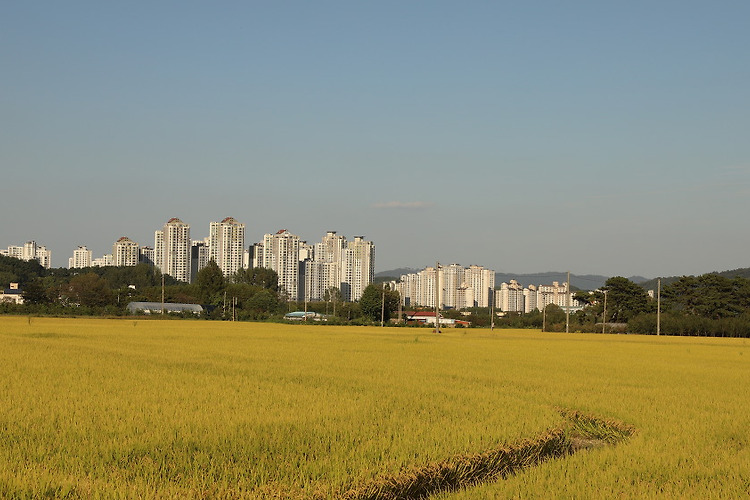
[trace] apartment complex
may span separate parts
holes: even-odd
[[[92,266],[92,251],[85,246],[79,246],[76,250],[74,250],[73,255],[69,260],[69,268],[87,268]]]
[[[342,264],[342,279],[340,287],[344,300],[351,301],[358,301],[361,297],[364,290],[374,279],[375,248],[373,242],[365,240],[363,236],[356,236],[353,242],[348,243],[344,251],[344,258]]]
[[[429,307],[450,308],[489,307],[495,283],[495,271],[474,265],[466,268],[458,264],[451,264],[446,266],[427,267],[421,271],[401,276],[400,281],[395,285],[401,296],[403,304],[407,306],[420,306]]]
[[[300,237],[291,233],[287,229],[282,229],[273,234],[265,234],[261,247],[256,246],[260,252],[258,263],[259,267],[271,269],[277,273],[281,292],[290,300],[295,301],[300,299],[300,292],[299,288],[300,282]]]
[[[51,269],[51,252],[44,246],[40,246],[34,241],[28,241],[22,246],[10,246],[5,250],[0,250],[0,255],[11,257],[26,261],[37,260],[41,266],[47,269]]]
[[[210,222],[210,233],[208,239],[208,259],[214,261],[222,271],[223,275],[226,277],[233,275],[238,270],[242,268],[245,254],[245,224],[240,223],[235,219],[231,217],[227,217],[220,222]]]
[[[155,231],[154,264],[163,273],[173,277],[175,280],[191,283],[191,269],[190,254],[191,243],[190,236],[190,226],[177,218],[172,218],[159,230]]]
[[[365,240],[363,236],[356,236],[353,241],[348,241],[334,231],[328,231],[319,244],[310,245],[286,230],[281,230],[274,234],[266,234],[262,243],[253,246],[253,259],[254,265],[271,269],[278,274],[280,287],[290,300],[304,300],[313,301],[324,300],[331,289],[339,290],[344,301],[358,301],[364,290],[374,279],[374,267],[375,251],[373,242]]]
[[[285,229],[263,236],[264,241],[245,247],[245,225],[228,216],[219,222],[210,222],[208,237],[191,241],[190,225],[177,218],[170,218],[162,228],[154,232],[154,247],[142,246],[127,237],[121,237],[112,245],[112,253],[96,259],[92,258],[92,251],[85,246],[79,246],[68,261],[70,268],[81,268],[103,266],[134,266],[140,263],[152,264],[163,273],[183,282],[191,283],[202,269],[212,260],[218,265],[225,277],[229,278],[242,268],[261,267],[271,269],[277,273],[281,290],[289,301],[325,301],[336,288],[342,301],[358,301],[365,289],[374,280],[375,244],[361,236],[356,236],[351,241],[333,231],[328,231],[319,243],[311,245]],[[50,252],[31,241],[22,247],[9,247],[7,251],[0,251],[4,255],[20,258],[41,258],[46,267],[50,268]]]
[[[515,280],[510,280],[510,283],[502,283],[496,293],[495,305],[499,310],[507,312],[520,312],[527,313],[536,309],[543,310],[548,304],[554,304],[564,309],[569,307],[572,312],[581,309],[584,305],[573,298],[572,294],[568,289],[568,284],[555,281],[550,285],[531,285],[524,287]]]
[[[138,244],[127,237],[120,237],[113,245],[112,258],[114,266],[136,266],[140,261],[140,248]]]

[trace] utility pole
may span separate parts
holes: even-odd
[[[161,314],[164,315],[165,311],[165,276],[163,272],[162,271],[161,278]]]
[[[604,301],[603,314],[602,331],[603,335],[605,333],[606,321],[606,314],[607,294],[607,290],[604,290]]]
[[[571,295],[570,282],[570,273],[568,270],[567,274],[566,299],[566,333],[569,333],[569,327],[570,307],[570,299]]]
[[[494,315],[495,291],[494,289],[490,289],[491,302],[490,305],[490,323],[491,331],[495,330],[494,329]]]
[[[661,297],[661,280],[662,279],[658,278],[657,295],[657,336],[660,335],[660,329]]]
[[[383,282],[382,286],[382,290],[381,311],[381,327],[384,327],[384,321],[385,301],[385,282]]]
[[[542,313],[543,311],[543,321],[542,332],[545,332],[546,330],[546,304],[543,308]]]
[[[398,318],[398,323],[401,324],[402,322],[402,314],[403,314],[401,293],[399,293],[399,299]]]
[[[439,305],[440,293],[440,288],[439,269],[440,267],[439,262],[436,262],[435,273],[435,313],[436,327],[435,332],[440,333],[439,311],[440,303]]]

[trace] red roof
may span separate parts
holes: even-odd
[[[413,311],[411,312],[406,312],[405,314],[409,317],[435,317],[436,314],[435,311]]]

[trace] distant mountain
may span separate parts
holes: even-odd
[[[567,278],[567,272],[543,272],[541,273],[528,273],[524,274],[516,273],[495,273],[495,281],[497,286],[504,282],[509,282],[512,278],[524,286],[533,285],[537,285],[550,284],[555,281],[562,283],[566,282]],[[604,285],[604,284],[609,277],[600,275],[577,275],[571,273],[570,277],[571,285],[571,289],[586,290],[594,290]]]
[[[550,284],[554,281],[562,283],[567,280],[567,272],[519,273],[498,273],[495,274],[495,281],[497,286],[504,282],[508,282],[512,279],[514,279],[524,286],[546,284]],[[571,289],[586,290],[594,290],[604,285],[604,284],[609,277],[600,275],[579,275],[571,274]],[[402,275],[406,274],[419,272],[420,269],[401,268],[392,270],[380,272],[375,275],[377,281],[382,281],[388,278],[398,280]],[[640,276],[629,277],[632,282],[638,283],[647,282],[648,278]]]
[[[377,282],[384,281],[388,279],[393,280],[399,280],[402,275],[410,274],[419,272],[422,269],[401,268],[397,269],[379,272],[375,274],[375,281]]]

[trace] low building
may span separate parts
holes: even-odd
[[[3,290],[3,291],[0,295],[0,303],[4,303],[23,304],[24,301],[22,293],[18,283],[10,283],[9,287]]]
[[[421,311],[417,312],[405,312],[405,320],[407,324],[415,324],[436,325],[436,315],[435,311]],[[467,327],[471,325],[471,322],[447,318],[446,318],[441,315],[439,318],[439,324],[442,326],[453,327],[460,326]]]
[[[327,319],[325,316],[315,312],[296,311],[285,314],[284,319],[292,321],[326,321]]]
[[[130,302],[126,307],[129,314],[161,314],[162,312],[167,313],[178,313],[189,312],[198,315],[202,314],[204,310],[202,306],[198,304],[170,303],[151,302]]]

